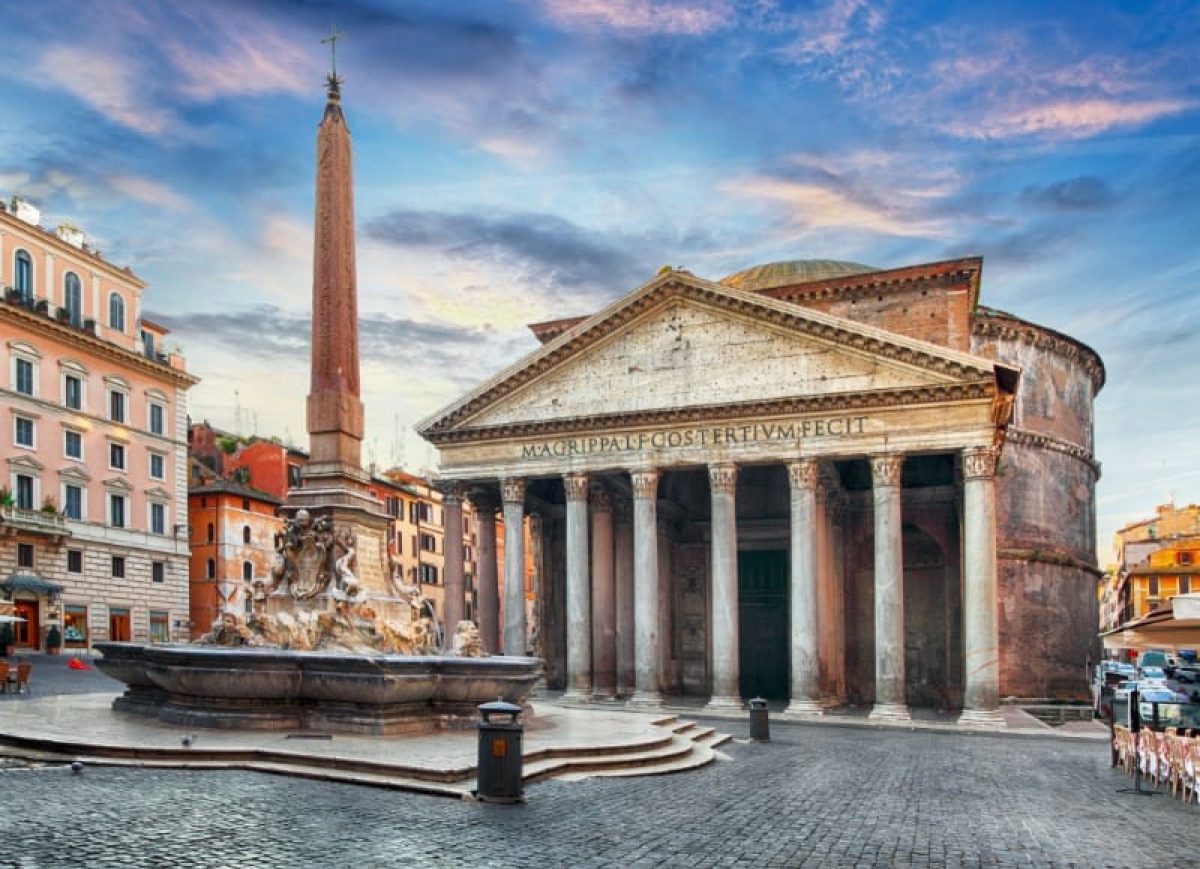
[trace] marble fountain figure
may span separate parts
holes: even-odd
[[[355,575],[355,538],[352,526],[335,531],[327,516],[314,519],[301,508],[277,537],[276,562],[269,582],[261,580],[246,587],[251,604],[248,617],[229,607],[196,643],[183,645],[98,643],[98,668],[128,685],[124,694],[113,702],[116,709],[187,725],[255,729],[312,730],[389,734],[467,725],[477,721],[477,705],[500,698],[520,705],[527,699],[542,669],[539,659],[485,655],[473,622],[459,620],[446,655],[440,653],[442,636],[431,604],[415,587],[404,584],[397,565],[389,578],[391,595],[366,595]]]
[[[249,601],[231,601],[207,634],[193,644],[95,643],[103,657],[96,666],[128,686],[113,706],[118,709],[192,726],[383,733],[433,729],[476,721],[478,704],[501,699],[520,705],[527,699],[542,669],[539,658],[485,655],[475,625],[461,619],[463,588],[446,586],[445,625],[417,588],[405,584],[399,566],[388,557],[386,511],[369,489],[370,478],[360,465],[364,407],[360,399],[350,137],[340,103],[340,79],[333,73],[327,79],[328,98],[318,130],[311,381],[307,412],[311,459],[301,472],[301,486],[288,491],[284,526],[275,539],[276,557],[269,577],[244,589]]]

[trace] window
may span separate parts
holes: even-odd
[[[149,430],[154,434],[159,435],[163,435],[165,431],[165,409],[162,404],[151,402],[148,407]]]
[[[125,576],[126,565],[124,556],[112,556],[112,574],[113,578],[124,578]]]
[[[148,358],[155,359],[155,345],[153,333],[143,330],[141,330],[141,337],[144,355]]]
[[[69,429],[64,429],[64,455],[68,458],[79,460],[83,460],[83,439],[80,432]]]
[[[1193,564],[1194,555],[1192,551],[1180,551],[1176,553],[1176,563],[1179,565],[1189,565]]]
[[[242,498],[242,511],[249,512],[251,508],[250,506],[250,502],[248,498]]]
[[[1159,580],[1158,576],[1150,576],[1148,583],[1148,594],[1152,597],[1157,597],[1159,594]]]
[[[35,381],[34,373],[35,369],[34,363],[28,359],[16,357],[14,361],[14,387],[17,392],[29,396],[35,395],[34,385]]]
[[[169,642],[169,616],[167,612],[151,610],[149,614],[149,639],[151,643],[165,643]]]
[[[206,578],[211,579],[215,578],[215,561],[211,558],[206,561]]]
[[[161,480],[165,480],[165,457],[163,454],[151,452],[149,457],[150,461],[149,474],[152,479]]]
[[[15,478],[16,487],[16,506],[21,509],[31,510],[34,509],[35,493],[34,477],[24,474],[17,474]]]
[[[420,534],[420,548],[425,551],[430,552],[436,552],[436,539],[433,535],[427,534]]]
[[[300,466],[289,464],[287,472],[288,476],[288,484],[289,488],[297,488],[300,484]]]
[[[116,292],[110,294],[109,301],[109,324],[110,328],[123,332],[125,331],[125,304],[123,298]]]
[[[63,515],[67,518],[79,521],[83,521],[83,508],[84,500],[82,486],[66,483],[63,490]]]
[[[246,525],[243,526],[242,535],[243,543],[247,544],[251,543],[252,532],[250,526]]]
[[[83,404],[83,385],[80,377],[68,374],[64,375],[63,392],[63,399],[66,407],[77,410],[82,410]]]
[[[82,550],[74,549],[70,549],[67,553],[67,571],[70,573],[81,574],[83,571],[83,554]]]
[[[152,582],[161,584],[165,582],[165,577],[166,563],[161,561],[154,561],[152,564]]]
[[[18,292],[20,299],[25,302],[33,301],[33,263],[30,254],[23,250],[18,250],[15,255],[14,272],[14,287]]]
[[[80,279],[74,272],[67,272],[64,278],[64,307],[67,319],[71,325],[78,327],[82,325],[82,291]]]
[[[438,582],[438,569],[435,565],[425,564],[420,564],[420,581],[424,584],[431,584],[436,585]]]
[[[125,496],[117,494],[110,494],[109,498],[110,526],[117,528],[122,528],[126,527],[126,500]]]
[[[214,540],[214,527],[213,523],[208,523],[207,528],[207,542],[212,543]]]
[[[251,581],[253,578],[253,564],[249,561],[244,561],[242,565],[242,578],[246,581]]]
[[[14,443],[19,446],[33,448],[35,445],[35,428],[33,420],[25,417],[17,416],[14,419]]]
[[[126,397],[125,393],[119,390],[109,389],[109,419],[115,422],[125,423],[126,419]]]
[[[151,533],[159,535],[165,534],[166,520],[166,505],[159,503],[150,503],[150,529]]]
[[[65,605],[64,610],[64,641],[67,646],[86,646],[88,634],[87,617],[87,607],[80,605]]]
[[[34,568],[34,546],[30,543],[18,543],[17,548],[17,567]]]
[[[125,445],[117,443],[110,443],[110,457],[109,464],[110,468],[120,470],[125,470],[126,466],[125,459]]]

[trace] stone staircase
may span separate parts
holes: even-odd
[[[192,746],[175,748],[87,745],[47,739],[23,739],[16,742],[7,739],[2,753],[33,763],[61,763],[78,760],[87,766],[126,766],[163,769],[242,770],[388,788],[456,798],[469,798],[477,782],[475,765],[444,765],[438,768],[266,748],[205,748],[202,739]],[[523,775],[526,784],[552,778],[575,781],[591,777],[662,775],[696,769],[715,760],[718,747],[730,740],[731,736],[670,715],[653,720],[650,735],[634,741],[556,747],[530,751],[525,753]]]

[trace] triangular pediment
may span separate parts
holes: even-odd
[[[580,419],[706,409],[853,395],[909,392],[994,381],[991,361],[787,303],[701,280],[685,272],[673,271],[642,287],[583,322],[417,427],[435,443],[444,434]]]

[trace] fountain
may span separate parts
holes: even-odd
[[[536,658],[484,655],[475,626],[467,620],[439,626],[435,609],[387,558],[387,514],[368,489],[369,477],[360,467],[364,409],[360,399],[350,144],[340,102],[340,79],[331,73],[324,116],[318,129],[311,389],[307,405],[311,457],[302,474],[302,486],[288,492],[284,528],[275,538],[276,559],[269,580],[256,580],[247,590],[251,605],[238,613],[232,599],[207,634],[194,644],[176,645],[99,642],[97,667],[128,686],[113,708],[184,725],[277,730],[309,730],[389,734],[475,723],[478,704],[499,699],[522,705],[542,670]],[[451,618],[462,608],[447,606]]]

